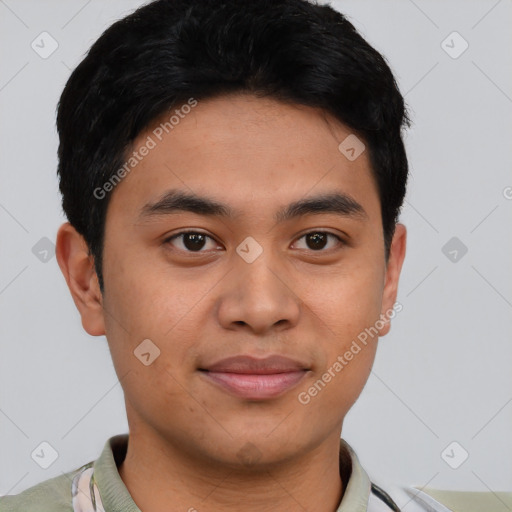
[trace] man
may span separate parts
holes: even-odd
[[[41,483],[17,495],[0,498],[0,511],[235,511],[332,511],[400,510],[394,500],[407,504],[407,510],[448,510],[419,489],[396,489],[392,495],[371,482],[349,444],[340,438],[345,416],[365,386],[375,357],[378,337],[386,334],[400,305],[396,300],[400,273],[405,254],[406,228],[397,220],[406,190],[408,165],[400,130],[410,124],[403,100],[386,61],[334,9],[300,0],[255,1],[158,0],[115,23],[98,40],[67,82],[58,109],[60,191],[68,220],[57,234],[57,258],[85,328],[90,335],[105,335],[124,394],[130,433],[109,438],[99,458],[63,475]]]

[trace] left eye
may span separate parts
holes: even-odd
[[[328,237],[331,237],[337,240],[337,245],[343,244],[343,240],[338,236],[334,234],[329,232],[319,231],[312,231],[301,236],[298,240],[305,239],[307,245],[310,245],[305,249],[310,249],[317,252],[325,248],[328,242]]]
[[[218,245],[212,237],[200,232],[182,232],[174,235],[165,241],[167,243],[173,242],[175,240],[181,240],[178,248],[187,252],[207,252],[202,250],[205,245],[208,238],[214,246]],[[318,252],[323,250],[328,244],[329,237],[336,239],[338,245],[342,244],[343,240],[338,236],[332,233],[323,231],[312,231],[301,236],[298,240],[304,239],[307,246],[304,248]]]

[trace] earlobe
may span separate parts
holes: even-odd
[[[394,307],[397,295],[399,279],[406,251],[406,242],[407,234],[405,225],[397,223],[391,245],[390,249],[389,258],[386,267],[386,274],[383,295],[381,315],[381,319],[384,324],[379,330],[379,336],[384,336],[390,331],[391,323],[391,319],[396,313]]]
[[[94,266],[93,258],[89,254],[88,247],[84,239],[68,221],[60,226],[57,234],[56,245],[56,257],[60,268],[63,274],[75,304],[80,313],[84,329],[92,336],[97,336],[105,334],[102,300],[103,300]]]

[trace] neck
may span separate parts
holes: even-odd
[[[263,467],[233,466],[227,467],[215,460],[194,458],[181,449],[137,429],[137,433],[131,432],[126,457],[119,467],[120,476],[138,507],[146,512],[156,512],[175,510],[194,512],[239,511],[242,503],[244,512],[266,511],[293,512],[312,510],[320,512],[334,512],[340,503],[350,468],[341,467],[344,483],[340,477],[340,433],[336,432],[314,449],[282,462]]]

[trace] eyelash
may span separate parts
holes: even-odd
[[[193,231],[190,230],[186,231],[182,231],[171,236],[164,240],[164,243],[167,244],[183,235],[190,234],[199,234],[204,236],[213,240],[217,243],[215,239],[209,235],[200,231]],[[300,240],[308,235],[315,234],[324,234],[329,235],[337,239],[339,245],[344,246],[345,242],[340,236],[335,234],[328,231],[313,230],[308,232],[301,235],[297,240]],[[198,251],[192,251],[184,249],[177,249],[190,254],[199,254],[207,252],[202,250]],[[329,249],[318,249],[320,250],[306,249],[314,253],[320,253],[324,252],[326,253],[335,248]]]

